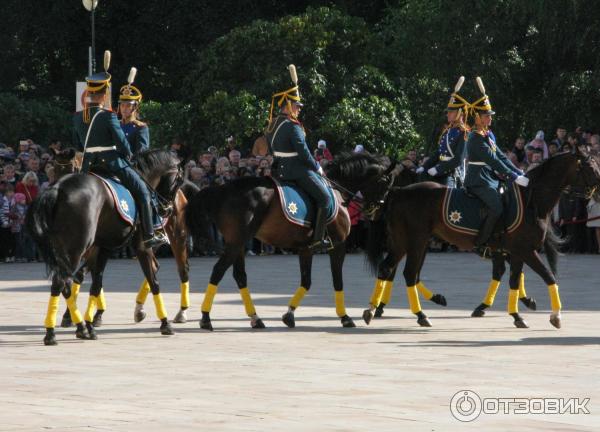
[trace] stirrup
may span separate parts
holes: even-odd
[[[333,249],[333,244],[329,238],[326,237],[324,238],[316,241],[312,243],[308,246],[308,249],[314,253],[315,252],[319,252],[325,250],[329,251],[329,250]]]
[[[160,205],[159,207],[158,205],[157,211],[158,215],[162,218],[165,219],[171,216],[174,210],[173,204],[171,203],[170,203],[165,206]]]
[[[169,240],[165,233],[161,230],[162,231],[157,231],[152,238],[143,241],[145,247],[150,248],[154,248],[165,244],[169,244]]]
[[[475,251],[481,258],[486,259],[492,259],[493,254],[493,250],[488,246],[481,245],[483,246],[478,246],[474,249]]]

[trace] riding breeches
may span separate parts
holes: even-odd
[[[469,187],[468,192],[473,194],[477,196],[480,200],[484,202],[489,211],[489,217],[497,219],[502,215],[503,210],[503,206],[501,196],[497,190],[491,187],[481,186],[475,187]]]
[[[318,173],[310,171],[307,176],[301,177],[295,180],[296,183],[313,198],[318,208],[326,208],[329,206],[330,196],[325,186]]]

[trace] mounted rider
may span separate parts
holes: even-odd
[[[120,90],[118,114],[121,116],[121,127],[130,145],[134,161],[137,154],[150,148],[150,140],[148,125],[138,119],[138,113],[142,98],[142,94],[139,88],[132,85],[135,79],[137,72],[136,68],[132,66],[127,80],[127,84],[123,85]]]
[[[475,118],[475,124],[468,137],[467,146],[468,165],[465,180],[465,186],[470,193],[478,197],[488,209],[488,213],[475,241],[475,245],[481,254],[486,252],[484,247],[491,236],[498,220],[502,216],[503,206],[499,190],[499,175],[504,176],[525,188],[530,180],[523,175],[522,171],[512,164],[496,144],[496,139],[493,133],[489,128],[494,114],[489,98],[486,94],[481,78],[477,77],[476,81],[483,96],[471,105]]]
[[[434,154],[425,162],[423,166],[417,169],[418,174],[426,170],[433,180],[449,187],[456,187],[461,185],[464,174],[464,166],[466,154],[466,147],[465,143],[468,132],[468,127],[466,124],[466,119],[469,103],[461,96],[458,93],[464,82],[464,76],[461,76],[458,81],[451,96],[446,109],[447,123],[444,128],[438,142],[438,147]]]
[[[302,105],[295,66],[290,64],[289,69],[292,81],[293,87],[273,95],[270,112],[269,123],[265,133],[269,146],[274,157],[273,170],[273,176],[280,180],[296,182],[315,202],[317,210],[312,239],[309,248],[314,251],[324,248],[330,247],[330,241],[325,239],[326,227],[327,209],[330,203],[330,197],[325,185],[320,177],[324,174],[322,168],[312,156],[305,139],[305,131],[298,118]],[[273,111],[275,102],[280,110],[278,115],[273,118]]]
[[[153,228],[151,203],[152,195],[148,187],[137,172],[131,166],[128,160],[132,155],[130,145],[122,130],[116,115],[110,108],[110,87],[111,75],[107,72],[110,62],[110,52],[106,50],[104,58],[104,72],[96,73],[86,78],[87,85],[83,110],[74,114],[74,124],[73,143],[84,153],[82,171],[87,172],[97,167],[118,178],[121,182],[131,193],[139,210],[143,244],[147,247],[153,247],[165,243],[166,239],[162,233],[156,236]]]

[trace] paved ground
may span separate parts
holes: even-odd
[[[4,310],[0,328],[0,431],[33,431],[53,429],[61,431],[173,431],[188,426],[207,431],[448,431],[461,430],[510,431],[600,431],[600,336],[599,256],[567,256],[560,261],[560,285],[564,308],[562,330],[555,330],[548,322],[549,301],[546,288],[539,278],[527,272],[526,284],[529,294],[537,297],[540,312],[524,312],[531,329],[515,329],[506,313],[506,283],[502,285],[494,310],[485,319],[468,318],[470,310],[481,301],[489,279],[491,265],[470,254],[430,254],[425,264],[424,279],[430,288],[447,296],[449,308],[423,303],[435,327],[420,329],[407,308],[403,284],[397,283],[393,304],[384,317],[367,327],[360,319],[374,281],[365,271],[361,255],[348,256],[345,271],[348,310],[359,326],[355,329],[342,329],[335,317],[327,257],[316,257],[313,289],[297,313],[298,327],[290,331],[279,320],[298,281],[297,259],[293,256],[259,257],[248,259],[249,280],[258,310],[269,328],[257,332],[250,329],[230,274],[221,285],[212,314],[216,331],[209,333],[198,329],[199,305],[214,259],[192,259],[192,321],[176,327],[176,336],[161,337],[151,303],[147,321],[137,325],[132,322],[134,294],[142,275],[135,261],[124,260],[110,261],[105,282],[108,307],[98,341],[76,341],[72,330],[59,330],[59,346],[43,347],[43,320],[49,292],[41,264],[0,264],[0,302]],[[489,402],[491,398],[590,398],[588,415],[482,414],[472,423],[460,423],[450,413],[450,398],[461,390],[471,390]],[[161,280],[169,313],[172,317],[178,308],[178,286],[173,260],[162,260]]]

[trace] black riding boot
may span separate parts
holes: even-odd
[[[483,224],[478,233],[478,235],[475,241],[475,246],[481,256],[485,258],[492,255],[488,253],[489,249],[486,246],[487,243],[494,231],[498,217],[492,216],[488,214]]]
[[[152,209],[150,203],[143,203],[143,205],[139,206],[140,216],[140,223],[142,231],[143,241],[145,246],[150,248],[154,247],[159,246],[165,243],[165,239],[159,236],[155,236],[153,224],[152,219]]]
[[[313,232],[313,236],[309,248],[314,252],[321,251],[319,250],[326,249],[331,247],[331,242],[327,239],[325,239],[326,226],[327,210],[323,208],[319,208],[316,215],[314,228]]]

